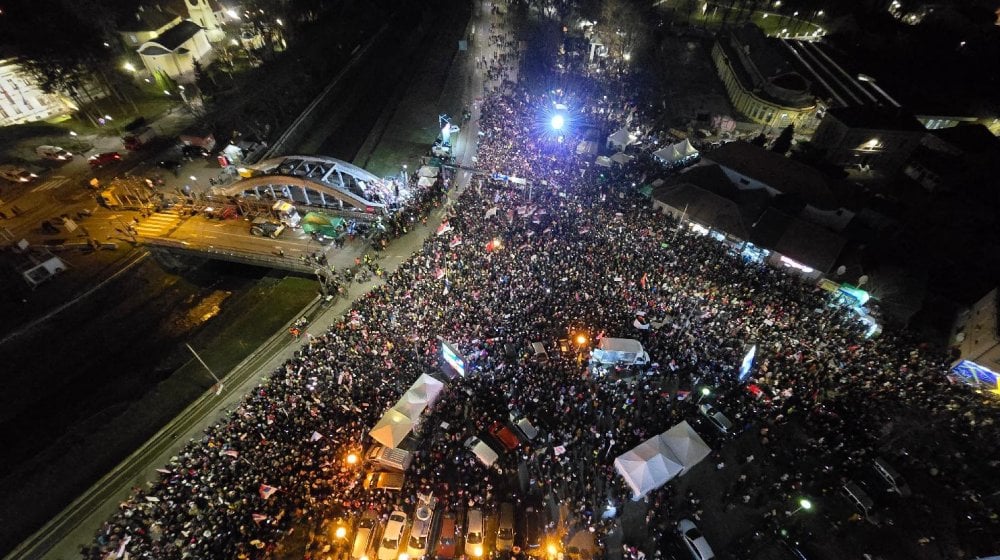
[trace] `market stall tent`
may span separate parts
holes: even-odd
[[[682,472],[684,468],[679,459],[675,457],[673,453],[661,436],[657,435],[647,440],[631,450],[616,458],[613,465],[633,491],[633,499],[637,500],[662,485]]]

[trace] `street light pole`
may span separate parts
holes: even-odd
[[[808,511],[812,509],[812,503],[807,499],[803,498],[799,500],[799,507],[787,514],[789,517],[793,516],[798,512],[802,510]]]
[[[223,384],[221,381],[211,369],[194,350],[190,345],[186,343],[187,347],[208,372],[211,376],[216,382],[217,386],[216,392],[216,396],[220,395],[223,388]]]
[[[700,392],[701,392],[701,394],[696,404],[700,404],[703,399],[711,394],[711,390],[707,387],[703,387]]]

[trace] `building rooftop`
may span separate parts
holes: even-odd
[[[730,61],[735,76],[743,88],[768,101],[777,105],[793,108],[805,108],[815,105],[815,100],[811,93],[809,81],[796,70],[791,61],[781,50],[775,39],[767,38],[755,24],[748,23],[733,30],[728,37],[719,39],[718,44]]]
[[[184,20],[149,42],[158,45],[171,52],[177,50],[182,44],[193,36],[202,29],[199,25],[189,20]],[[143,50],[143,54],[165,54],[163,53],[154,53],[146,51],[152,50],[150,46]]]
[[[118,30],[122,32],[149,32],[158,30],[179,17],[184,18],[188,16],[183,0],[163,0],[158,2],[154,1],[144,1],[139,4],[133,17],[126,19],[119,24]]]
[[[767,248],[782,254],[795,261],[815,269],[825,274],[831,271],[844,248],[846,241],[843,237],[822,227],[788,215],[770,207],[761,216],[750,231],[750,241],[759,246]]]
[[[964,152],[971,154],[979,154],[1000,151],[1000,139],[993,135],[986,126],[978,124],[961,124],[954,127],[938,129],[929,131],[930,134]]]
[[[730,142],[708,153],[702,154],[703,160],[711,161],[745,176],[750,177],[782,193],[789,195],[798,195],[806,202],[819,208],[833,208],[838,204],[830,188],[830,181],[824,174],[812,167],[755,145],[744,142]]]
[[[880,130],[891,130],[921,132],[925,131],[924,127],[916,119],[912,114],[894,109],[868,106],[852,106],[850,107],[838,107],[829,109],[827,114],[833,117],[850,128]]]
[[[652,198],[662,202],[674,208],[685,209],[686,218],[726,232],[742,239],[746,239],[747,231],[742,219],[740,207],[733,201],[689,182],[671,185],[663,185],[653,190]]]

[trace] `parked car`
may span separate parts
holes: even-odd
[[[45,159],[57,161],[69,161],[73,159],[73,154],[66,150],[56,146],[44,145],[36,147],[36,154],[42,158]]]
[[[709,403],[704,403],[699,406],[699,409],[702,415],[706,417],[711,424],[718,430],[725,435],[729,435],[732,431],[733,426],[731,421],[720,411],[716,409]]]
[[[858,513],[865,517],[870,517],[874,508],[874,502],[864,490],[854,482],[848,481],[841,488],[841,494],[857,509]]]
[[[517,413],[511,412],[509,416],[510,421],[522,438],[530,441],[535,439],[538,435],[538,429],[525,417],[521,416]]]
[[[210,157],[211,153],[210,151],[201,146],[193,145],[185,145],[181,147],[181,152],[184,158],[191,159],[206,158]]]
[[[466,556],[473,558],[480,558],[484,556],[484,518],[481,510],[473,508],[468,510],[467,515],[465,545],[464,551]]]
[[[710,560],[715,557],[714,553],[707,541],[695,524],[691,521],[687,519],[682,519],[677,523],[677,528],[682,540],[687,547],[693,559],[698,560]]]
[[[874,469],[888,487],[889,491],[894,492],[903,497],[907,497],[911,495],[912,491],[903,477],[883,458],[876,458],[873,462]]]
[[[98,168],[121,161],[121,155],[117,152],[104,152],[89,157],[88,160],[89,165],[93,168]]]
[[[361,515],[355,535],[350,556],[352,560],[360,560],[367,557],[373,543],[377,521],[377,517],[374,510],[368,509]]]
[[[32,181],[39,176],[23,168],[11,165],[4,165],[0,167],[0,177],[9,181],[16,183],[26,183]]]
[[[440,527],[437,547],[435,552],[437,557],[444,560],[454,559],[456,547],[456,518],[454,513],[448,512],[443,515]]]
[[[407,515],[402,511],[397,510],[391,514],[384,530],[377,555],[378,560],[396,560],[402,543],[403,534],[407,525]]]
[[[537,556],[544,554],[542,548],[543,522],[539,510],[533,506],[529,506],[524,510],[523,521],[523,529],[520,534],[523,539],[523,544],[522,548],[528,555]]]
[[[422,506],[417,508],[413,524],[410,533],[406,552],[411,560],[422,560],[427,554],[434,514],[434,510],[430,507]]]
[[[494,421],[489,428],[489,433],[507,449],[512,450],[516,449],[520,443],[516,435],[505,425],[498,421]]]
[[[513,548],[515,532],[514,527],[514,508],[512,503],[501,503],[500,509],[499,522],[496,540],[496,549],[499,551],[509,551]]]

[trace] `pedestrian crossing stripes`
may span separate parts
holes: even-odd
[[[169,210],[164,212],[158,212],[154,213],[149,217],[141,220],[139,224],[135,225],[134,229],[137,235],[145,237],[155,237],[167,234],[181,222],[181,218],[178,212],[173,210]]]
[[[31,190],[31,192],[37,192],[56,189],[69,181],[69,177],[59,176],[54,176],[49,180],[40,184]]]

